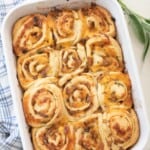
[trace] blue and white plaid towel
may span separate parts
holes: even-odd
[[[2,45],[1,36],[0,37],[0,150],[18,150],[22,149],[22,146],[18,128],[15,115],[13,109],[13,104],[9,86],[7,75],[7,72],[5,64],[5,60],[4,58]],[[6,14],[15,6],[21,3],[26,0],[0,0],[0,30],[1,28],[2,22]]]

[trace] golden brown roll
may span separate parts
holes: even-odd
[[[48,16],[49,23],[52,27],[53,28],[54,38],[55,36],[57,46],[60,45],[64,47],[68,46],[73,45],[78,42],[81,38],[82,34],[82,22],[79,17],[78,12],[73,10],[65,10],[59,11],[60,10],[56,11],[51,11]]]
[[[72,80],[68,81],[64,87],[63,92],[64,105],[66,109],[66,113],[70,121],[75,121],[93,113],[94,112],[98,109],[99,105],[97,97],[95,80],[91,74],[82,74],[78,76],[75,76]]]
[[[25,89],[29,87],[34,81],[40,78],[44,78],[50,76],[57,76],[59,67],[58,53],[57,51],[50,48],[51,47],[45,47],[47,48],[43,48],[31,51],[23,55],[18,58],[17,67],[18,76],[21,86]]]
[[[137,141],[139,137],[139,126],[138,122],[137,117],[133,109],[128,109],[130,110],[116,108],[115,110],[114,108],[107,111],[103,114],[103,117],[99,119],[99,125],[101,134],[106,140],[109,144],[112,150],[118,150],[122,149],[125,150],[134,145]]]
[[[69,47],[65,49],[62,49],[60,52],[59,63],[60,61],[59,76],[61,77],[59,83],[60,86],[62,86],[66,81],[70,79],[74,76],[78,74],[83,72],[86,69],[87,65],[87,61],[86,54],[84,46],[82,46],[82,45],[78,43],[76,47],[75,46],[73,47]]]
[[[103,34],[102,34],[98,36],[94,36],[88,40],[87,39],[86,45],[87,57],[88,61],[88,65],[89,69],[93,72],[102,71],[107,71],[105,70],[112,71],[121,71],[124,69],[122,55],[121,49],[117,41],[111,37]]]
[[[83,23],[84,33],[83,37],[85,38],[95,36],[93,35],[106,34],[114,37],[116,35],[116,31],[113,19],[112,18],[110,13],[104,8],[100,6],[96,5],[92,5],[90,8],[86,8],[82,9],[79,11],[80,17]]]
[[[30,51],[34,49],[38,49],[42,47],[44,47],[48,45],[52,45],[53,44],[52,33],[48,25],[47,17],[41,14],[33,14],[24,17],[18,20],[15,24],[13,30],[13,45],[14,51],[17,56],[19,56],[26,53],[26,52]]]
[[[69,124],[63,124],[57,123],[59,124],[52,124],[54,125],[50,126],[51,127],[45,126],[41,128],[33,128],[32,131],[32,138],[35,150],[74,150],[74,145],[75,137],[73,127],[72,125],[68,123]]]
[[[39,79],[31,86],[25,91],[23,98],[23,105],[25,117],[28,124],[33,127],[40,127],[46,124],[49,125],[50,125],[54,122],[56,122],[60,117],[61,119],[61,114],[63,110],[62,105],[63,97],[62,99],[62,94],[60,88],[58,88],[56,84],[57,80],[56,78],[52,77],[46,77],[48,78]]]
[[[106,72],[101,74],[100,74],[98,78],[98,97],[100,104],[103,109],[104,110],[110,107],[116,107],[131,108],[132,106],[132,102],[131,87],[131,83],[128,74],[127,74],[120,72]]]
[[[105,138],[103,138],[100,132],[99,127],[99,119],[101,118],[101,114],[90,114],[90,115],[82,119],[77,122],[74,122],[75,130],[75,140],[76,138],[75,145],[75,150],[109,150],[108,147],[108,145]]]

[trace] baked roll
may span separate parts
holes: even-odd
[[[48,45],[53,45],[53,43],[52,32],[48,26],[48,22],[46,16],[45,16],[41,14],[33,14],[24,17],[18,20],[15,24],[13,30],[13,47],[14,51],[17,56],[20,56],[25,53],[34,49],[38,49],[42,47],[44,47]]]
[[[73,127],[72,125],[68,123],[69,124],[65,124],[57,123],[59,124],[54,124],[48,127],[49,126],[45,126],[41,128],[33,128],[32,131],[32,138],[35,150],[74,150],[74,145],[75,137]]]
[[[84,46],[78,43],[76,47],[75,46],[73,47],[69,47],[65,49],[62,49],[60,52],[59,63],[60,61],[59,76],[60,76],[59,85],[61,86],[74,76],[78,74],[83,72],[87,67],[87,61],[86,54]]]
[[[19,81],[22,87],[22,88],[26,89],[36,80],[40,78],[44,78],[50,76],[57,76],[58,74],[59,64],[58,53],[57,51],[50,48],[51,47],[45,47],[47,48],[43,48],[31,51],[19,57],[17,63],[17,69]]]
[[[90,115],[82,119],[77,122],[74,122],[75,130],[75,150],[109,150],[109,148],[105,138],[102,137],[99,127],[99,119],[101,118],[101,114],[90,114]]]
[[[113,21],[111,14],[104,8],[100,6],[94,5],[93,5],[89,8],[84,8],[79,11],[80,17],[83,23],[84,32],[83,37],[83,38],[87,38],[91,37],[95,35],[104,34],[106,34],[113,37],[116,36],[116,31],[114,23],[114,19]]]
[[[59,11],[59,9],[56,13],[56,11],[52,12],[54,11],[49,12],[48,18],[49,22],[50,23],[53,29],[54,37],[55,37],[57,46],[61,46],[63,47],[70,46],[75,44],[81,39],[82,33],[82,22],[79,17],[78,12],[73,10],[65,10]]]
[[[97,97],[95,80],[91,74],[82,74],[78,76],[76,76],[66,83],[63,90],[63,94],[64,104],[66,111],[67,117],[68,115],[69,120],[74,121],[75,121],[93,113],[98,109],[99,105]]]
[[[88,62],[88,66],[89,70],[93,72],[102,71],[121,71],[124,69],[122,55],[121,49],[117,41],[111,37],[103,34],[100,35],[91,37],[88,41],[87,39],[86,46],[87,56]]]
[[[60,88],[57,87],[57,79],[53,77],[49,77],[47,78],[39,79],[31,86],[25,91],[23,98],[23,107],[26,120],[28,124],[29,125],[33,127],[40,127],[46,125],[50,125],[60,119],[63,110],[62,105],[63,97],[62,99],[62,94]]]
[[[126,109],[113,108],[105,112],[104,111],[103,117],[99,119],[99,123],[101,135],[106,139],[107,143],[109,143],[111,149],[114,150],[118,150],[122,149],[125,150],[132,146],[137,142],[139,135],[139,126],[138,122],[137,117],[133,109],[126,110]]]
[[[100,104],[103,109],[104,110],[110,107],[116,107],[131,108],[132,106],[132,102],[131,87],[131,83],[128,74],[127,74],[120,72],[104,72],[106,73],[101,73],[98,78],[98,97]]]

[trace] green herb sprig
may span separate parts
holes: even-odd
[[[150,48],[150,19],[145,18],[139,15],[133,11],[128,8],[122,1],[123,0],[118,0],[118,1],[122,8],[129,18],[132,26],[134,29],[135,33],[140,41],[141,41],[142,44],[143,42],[144,48],[143,57],[143,61],[144,61],[148,51]]]

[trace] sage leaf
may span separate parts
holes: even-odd
[[[149,33],[150,31],[150,24],[148,23],[144,20],[140,23],[142,23],[143,29],[144,27],[146,31],[147,30]]]
[[[124,3],[120,0],[118,0],[118,1],[125,13],[129,15],[131,12]]]
[[[148,33],[146,33],[146,39],[144,47],[143,60],[145,60],[145,58],[150,47],[149,44],[150,46],[150,34]]]
[[[150,23],[150,19],[145,19],[145,20],[149,25]]]
[[[136,13],[128,8],[122,1],[123,0],[117,0],[120,5],[121,6],[123,10],[129,18],[130,20],[130,22],[135,32],[135,33],[140,41],[142,42],[144,46],[143,57],[143,61],[144,61],[146,56],[148,52],[149,49],[150,51],[150,19],[145,18]]]
[[[141,42],[144,43],[145,41],[145,34],[141,23],[137,17],[133,14],[130,14],[129,16],[131,23],[131,24],[134,29],[135,33]]]

